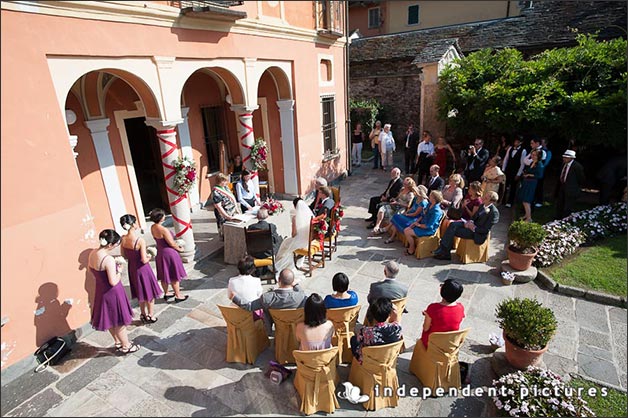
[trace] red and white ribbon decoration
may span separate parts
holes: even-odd
[[[257,197],[259,197],[259,179],[257,170],[254,170],[251,159],[251,151],[254,144],[254,133],[252,120],[253,114],[248,112],[244,113],[238,113],[239,131],[240,146],[241,150],[243,164],[246,169],[251,172],[251,178],[255,186]]]

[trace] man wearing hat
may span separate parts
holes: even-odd
[[[563,163],[556,189],[556,214],[555,219],[562,219],[570,215],[573,210],[575,202],[580,193],[581,185],[585,183],[585,178],[583,166],[576,161],[576,152],[572,150],[566,150],[562,156]]]

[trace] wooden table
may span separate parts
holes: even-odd
[[[228,264],[237,264],[238,262],[246,253],[245,227],[257,222],[257,217],[250,215],[248,220],[237,222],[228,221],[223,224],[224,242],[224,262]]]

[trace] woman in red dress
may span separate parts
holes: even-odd
[[[436,156],[433,162],[438,165],[440,169],[440,173],[446,176],[447,175],[454,170],[456,163],[456,158],[452,148],[451,147],[443,136],[438,136],[435,146],[435,150]],[[451,154],[453,165],[449,170],[447,164],[447,155],[448,151]]]
[[[434,332],[447,332],[459,330],[461,322],[465,316],[464,307],[461,303],[456,302],[463,292],[463,287],[460,283],[453,279],[447,279],[441,284],[440,293],[442,299],[439,303],[431,303],[423,313],[424,317],[423,330],[421,338],[423,345],[427,348],[430,334]]]

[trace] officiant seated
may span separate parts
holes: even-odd
[[[236,184],[236,192],[237,198],[243,212],[250,210],[257,206],[258,207],[262,205],[259,197],[259,192],[256,187],[254,182],[253,182],[251,173],[247,170],[243,170],[241,178]]]
[[[264,208],[260,208],[257,214],[258,222],[249,226],[248,229],[251,230],[266,230],[270,227],[272,238],[272,249],[268,249],[259,253],[249,254],[256,258],[260,259],[270,257],[274,254],[276,255],[283,240],[283,238],[277,233],[277,229],[275,225],[267,221],[269,216],[268,209]]]

